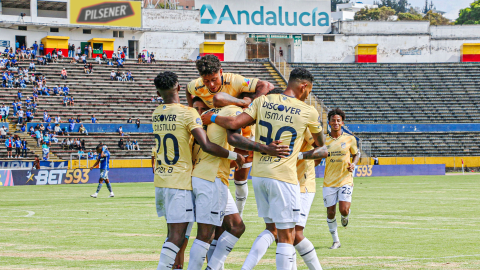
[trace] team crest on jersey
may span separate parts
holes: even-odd
[[[342,149],[346,148],[346,143],[341,143],[341,147]]]
[[[166,109],[166,105],[164,105],[163,107],[164,111]]]
[[[243,83],[241,84],[244,86],[249,86],[251,81],[250,80],[250,79],[245,78]]]
[[[286,98],[284,95],[283,100],[287,100],[287,96]]]
[[[197,124],[202,125],[202,122],[200,118],[197,118],[196,121]]]
[[[241,113],[242,112],[238,111],[237,110],[236,115],[240,115]]]

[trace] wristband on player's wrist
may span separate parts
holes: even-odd
[[[215,120],[218,115],[216,114],[212,114],[211,119],[210,119],[212,123],[215,123]]]
[[[237,160],[238,154],[236,152],[230,151],[229,150],[229,154],[228,159],[233,160]]]
[[[303,160],[304,159],[303,154],[303,152],[299,152],[298,157],[299,160]]]

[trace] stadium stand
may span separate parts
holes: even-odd
[[[468,123],[480,121],[480,82],[476,79],[480,74],[480,63],[447,63],[425,64],[303,64],[291,63],[292,68],[300,66],[304,67],[312,71],[315,77],[314,93],[329,107],[339,107],[344,109],[347,113],[348,122],[353,123]]]

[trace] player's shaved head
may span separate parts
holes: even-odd
[[[268,93],[267,94],[267,95],[274,94],[283,94],[284,92],[284,90],[280,88],[275,88]]]
[[[208,75],[210,75],[218,73],[221,69],[221,63],[217,56],[213,55],[206,55],[197,60],[196,63],[196,67],[201,77]]]
[[[178,77],[175,73],[168,71],[164,71],[166,72],[160,73],[158,74],[154,80],[154,84],[155,84],[157,90],[160,91],[176,90],[176,86],[178,85]]]
[[[295,68],[295,69],[291,71],[288,83],[293,83],[297,82],[302,83],[300,82],[306,81],[310,83],[311,84],[313,84],[314,78],[312,74],[306,69],[302,67],[298,67],[300,68]]]
[[[295,96],[302,101],[304,101],[310,93],[312,91],[314,78],[312,74],[307,69],[300,67],[295,69],[291,71],[287,87],[287,89],[289,88],[295,92]]]

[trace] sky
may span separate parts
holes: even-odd
[[[458,18],[459,10],[467,7],[475,0],[433,0],[433,4],[436,8],[438,10],[446,12],[445,17],[453,20]],[[414,7],[425,7],[425,0],[409,0],[408,2]],[[375,1],[371,0],[357,0],[357,2],[361,2],[371,4]],[[432,0],[428,0],[429,4]]]

